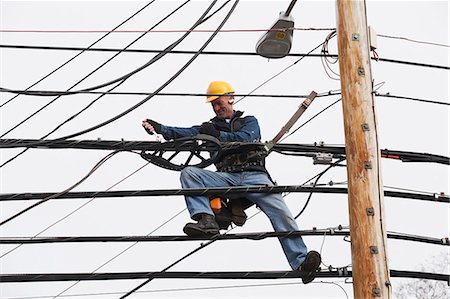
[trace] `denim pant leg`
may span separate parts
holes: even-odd
[[[220,187],[227,187],[236,185],[236,174],[220,172],[215,172],[208,170],[195,167],[186,167],[181,171],[180,178],[181,184],[183,188],[197,188]],[[194,220],[199,220],[194,216],[200,213],[204,213],[214,215],[214,214],[210,206],[210,200],[208,196],[185,196],[186,204],[191,217]]]
[[[248,199],[256,204],[269,218],[273,227],[276,232],[299,230],[297,224],[281,194],[275,193],[276,194],[253,193],[248,195]],[[293,236],[289,237],[278,238],[282,247],[286,257],[292,269],[298,269],[300,265],[305,259],[307,252],[307,248],[301,236]],[[264,184],[272,187],[273,184],[265,173],[251,172],[246,172],[244,184],[248,185]]]

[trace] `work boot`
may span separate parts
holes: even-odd
[[[231,211],[232,217],[232,221],[235,225],[239,226],[243,226],[247,220],[247,216],[242,205],[241,199],[237,198],[235,199],[230,199]]]
[[[231,215],[232,217],[230,209],[227,207],[222,207],[219,213],[217,214],[215,214],[215,220],[221,230],[226,230],[230,227],[232,220]]]
[[[302,272],[301,277],[304,284],[310,283],[314,280],[316,272],[319,270],[319,267],[321,263],[321,257],[319,253],[315,251],[312,251],[308,252],[306,257],[302,264],[300,266],[298,270]]]
[[[219,233],[219,227],[215,220],[213,215],[205,214],[207,213],[203,213],[202,212],[201,217],[197,223],[187,223],[183,229],[184,233],[191,237],[209,237],[215,235]]]

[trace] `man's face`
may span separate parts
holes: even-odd
[[[232,96],[226,95],[228,96],[221,96],[213,101],[211,103],[214,111],[218,118],[223,119],[231,119],[233,115],[233,104],[230,103],[234,97]]]

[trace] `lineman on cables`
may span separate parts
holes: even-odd
[[[257,119],[253,116],[243,116],[244,112],[233,110],[234,91],[229,83],[221,81],[212,81],[207,90],[207,98],[206,102],[211,104],[216,116],[209,121],[200,125],[186,128],[167,126],[150,119],[143,120],[142,126],[150,135],[156,132],[168,140],[204,134],[212,136],[223,142],[260,142],[260,129]],[[265,167],[265,155],[233,153],[224,157],[216,164],[217,172],[191,166],[186,167],[181,171],[180,180],[183,188],[204,188],[238,186],[261,185],[272,186],[274,185]],[[250,193],[246,195],[246,199],[240,203],[242,208],[246,208],[254,204],[268,216],[275,231],[280,232],[299,230],[297,224],[281,194]],[[301,236],[292,236],[279,238],[284,253],[292,269],[303,271],[302,280],[306,284],[313,280],[321,262],[320,253],[308,250]],[[182,230],[189,236],[212,236],[218,234],[221,227],[217,222],[208,196],[185,196],[187,207],[191,218],[197,223],[187,223]],[[232,218],[237,225],[242,225],[246,220],[238,217],[243,215],[239,213]],[[232,204],[237,204],[235,200]]]

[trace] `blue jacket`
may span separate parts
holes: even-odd
[[[244,114],[240,111],[235,111],[233,118],[230,120],[223,120],[215,117],[209,121],[214,124],[215,128],[220,131],[220,141],[225,142],[260,142],[261,137],[260,132],[260,128],[257,119],[253,116],[240,117]],[[189,127],[177,127],[161,125],[161,133],[166,140],[176,139],[183,137],[192,137],[199,134],[200,125]]]

